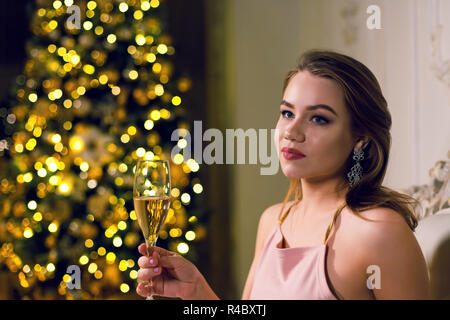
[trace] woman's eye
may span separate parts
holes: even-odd
[[[281,115],[285,118],[289,118],[292,117],[293,113],[292,115],[292,112],[286,110],[282,110],[284,111],[281,111]]]
[[[312,119],[319,119],[319,122],[313,121],[314,122],[318,124],[325,124],[329,122],[327,119],[321,116],[316,116],[318,115],[314,116],[313,115]]]
[[[325,124],[329,123],[329,120],[321,116],[316,115],[311,118],[311,119],[314,123],[319,124]],[[283,118],[293,118],[293,113],[287,110],[283,110],[282,112],[281,110],[281,114]],[[316,119],[316,121],[313,120]]]

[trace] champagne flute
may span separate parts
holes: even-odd
[[[156,245],[160,230],[164,223],[170,206],[171,182],[169,162],[164,160],[138,160],[135,170],[133,196],[134,206],[138,222],[144,237],[147,248]],[[154,300],[153,296],[149,296],[146,300]]]

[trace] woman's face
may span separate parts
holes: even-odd
[[[313,181],[319,181],[342,174],[346,160],[354,148],[356,140],[352,138],[350,130],[350,116],[344,103],[343,92],[333,80],[323,78],[313,75],[307,71],[299,71],[290,81],[284,93],[280,108],[281,113],[276,127],[279,131],[275,140],[282,170],[286,177],[293,179],[303,178]],[[286,152],[288,147],[304,153],[305,157],[300,157],[294,153]],[[326,105],[321,108],[317,105]]]

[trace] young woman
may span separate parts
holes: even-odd
[[[284,201],[267,208],[260,217],[254,257],[241,299],[429,299],[429,281],[425,259],[413,233],[417,223],[412,208],[418,202],[408,196],[382,186],[389,158],[391,116],[377,80],[368,68],[351,57],[331,51],[312,50],[303,54],[296,68],[288,72],[284,85],[275,141],[283,173],[290,181],[290,187]],[[140,282],[137,293],[145,297],[151,294],[186,299],[219,299],[195,266],[181,256],[158,247],[150,247],[151,257],[146,256],[145,244],[138,248],[143,255],[139,260],[139,279],[145,282],[153,280],[153,287]]]

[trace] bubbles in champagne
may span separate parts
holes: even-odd
[[[145,238],[149,245],[154,245],[157,239],[161,228],[165,221],[170,205],[170,197],[163,197],[145,196],[143,197],[138,197],[134,198],[134,205],[137,218],[140,227],[142,231]]]

